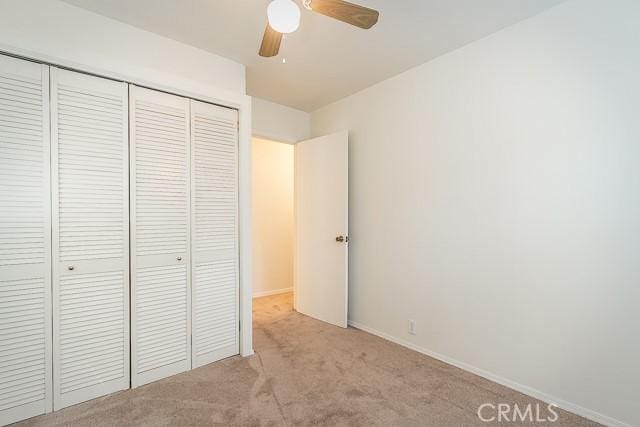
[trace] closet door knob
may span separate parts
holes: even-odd
[[[68,270],[71,271],[72,271],[76,268],[72,265],[70,266],[68,266]]]
[[[181,255],[180,257],[179,255],[177,258],[178,261],[181,261],[182,259]]]

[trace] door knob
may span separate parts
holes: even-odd
[[[71,271],[72,271],[76,268],[72,265],[70,266],[68,266],[68,270]]]
[[[180,257],[179,255],[177,258],[178,261],[181,261],[182,259],[181,255]]]
[[[344,236],[337,236],[336,239],[337,242],[343,242],[347,241],[347,238]]]

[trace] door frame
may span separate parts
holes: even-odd
[[[244,357],[253,355],[252,338],[252,223],[251,186],[251,140],[252,132],[251,97],[210,85],[188,83],[178,86],[168,85],[157,80],[152,80],[96,67],[88,64],[78,63],[44,53],[31,51],[6,45],[0,43],[0,54],[82,73],[94,75],[176,95],[181,96],[238,110],[239,121],[238,128],[238,187],[239,279],[240,283],[239,314],[240,354]]]

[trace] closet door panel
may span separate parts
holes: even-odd
[[[127,84],[59,69],[52,68],[52,105],[53,225],[54,379],[54,408],[58,409],[129,387],[129,331],[128,128]]]
[[[189,101],[184,98],[131,86],[130,91],[131,116],[130,121],[131,148],[132,260],[133,275],[132,310],[133,387],[191,369],[190,283],[189,188]]]
[[[238,111],[191,100],[191,154],[192,173],[191,177],[193,270],[193,366],[197,367],[239,353],[239,334],[238,237],[237,222],[238,118]]]
[[[0,55],[0,426],[52,410],[51,373],[51,249],[49,98],[49,67],[42,65]]]

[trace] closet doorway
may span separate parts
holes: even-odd
[[[253,279],[254,321],[261,310],[274,304],[292,308],[299,312],[340,327],[347,327],[348,270],[348,134],[346,131],[301,142],[294,145],[258,138],[252,140]]]
[[[130,83],[0,54],[0,332],[0,426],[180,373],[245,351],[251,346],[241,347],[240,298],[240,234],[244,219],[239,219],[240,205],[248,193],[248,171],[240,172],[240,158],[248,155],[248,138],[243,145],[242,105],[232,108],[147,88]]]

